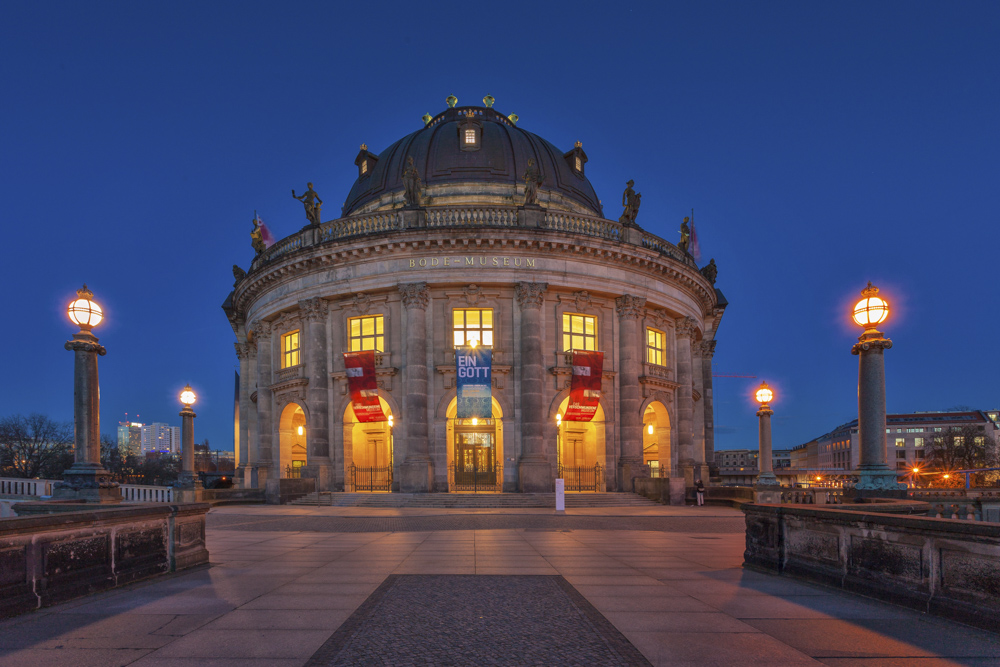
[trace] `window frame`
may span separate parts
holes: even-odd
[[[385,316],[381,313],[372,313],[363,315],[348,317],[346,324],[347,347],[349,352],[366,351],[373,351],[379,354],[385,353]],[[364,335],[364,320],[374,320],[373,333],[369,335]],[[356,321],[359,322],[359,336],[353,336],[352,323]],[[373,346],[371,350],[364,349],[364,341],[367,339],[373,339]],[[354,343],[355,340],[359,341],[360,348],[355,349]],[[381,333],[379,333],[378,323],[381,323]],[[378,343],[381,342],[381,350]]]
[[[301,329],[297,329],[281,334],[280,343],[281,367],[283,369],[301,365]],[[295,348],[289,346],[288,342],[294,340]],[[296,363],[288,363],[291,358]]]
[[[598,336],[599,326],[598,316],[568,311],[561,312],[560,329],[561,338],[560,347],[563,352],[570,352],[574,350],[587,351],[596,351],[600,349]],[[582,318],[582,333],[573,333],[573,318]],[[588,319],[593,321],[592,334],[586,334],[586,324]],[[577,337],[582,338],[583,347],[577,347],[573,339]],[[588,339],[593,341],[592,347],[586,346]]]
[[[666,366],[666,332],[647,325],[646,330],[646,363],[661,366]],[[660,337],[658,348],[650,344],[650,339],[650,334]],[[651,353],[655,351],[659,356],[659,360],[655,361],[651,359]]]
[[[454,307],[450,318],[451,326],[451,341],[453,349],[468,344],[470,339],[468,335],[469,331],[478,331],[480,334],[477,345],[493,348],[496,342],[496,309],[492,307]],[[479,325],[475,327],[469,327],[467,313],[474,312],[479,313]],[[484,327],[482,314],[488,311],[490,322],[489,327]],[[462,313],[462,327],[456,326],[456,317],[457,313]],[[456,336],[461,331],[464,342],[458,343]],[[490,342],[486,342],[486,333],[489,333]]]

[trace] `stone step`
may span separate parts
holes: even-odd
[[[351,507],[420,508],[481,508],[486,509],[555,508],[555,494],[485,493],[481,494],[463,493],[439,493],[417,494],[384,493],[315,492],[292,501],[293,505]],[[634,493],[613,493],[566,493],[566,507],[571,508],[635,506],[652,506],[658,504]]]

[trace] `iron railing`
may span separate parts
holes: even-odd
[[[349,470],[351,485],[354,492],[392,492],[393,473],[391,465],[380,467],[363,467],[352,464]]]
[[[291,479],[301,479],[301,467],[286,466],[286,478]]]
[[[480,471],[476,466],[456,468],[454,463],[449,465],[449,492],[480,493],[502,493],[502,475],[497,472],[495,462],[486,469]]]
[[[599,492],[604,490],[604,482],[603,467],[599,462],[591,467],[568,467],[560,466],[558,476],[564,480],[564,491],[591,492]]]

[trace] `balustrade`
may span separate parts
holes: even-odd
[[[120,484],[122,500],[126,502],[173,502],[173,487],[126,484]]]

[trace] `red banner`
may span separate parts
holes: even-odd
[[[603,366],[603,352],[595,351],[573,351],[572,374],[569,402],[566,413],[563,417],[563,421],[591,421],[597,410],[601,393]]]
[[[346,372],[354,412],[358,422],[377,422],[386,421],[386,417],[381,408],[378,393],[375,371],[375,362],[374,351],[344,352],[344,357]]]

